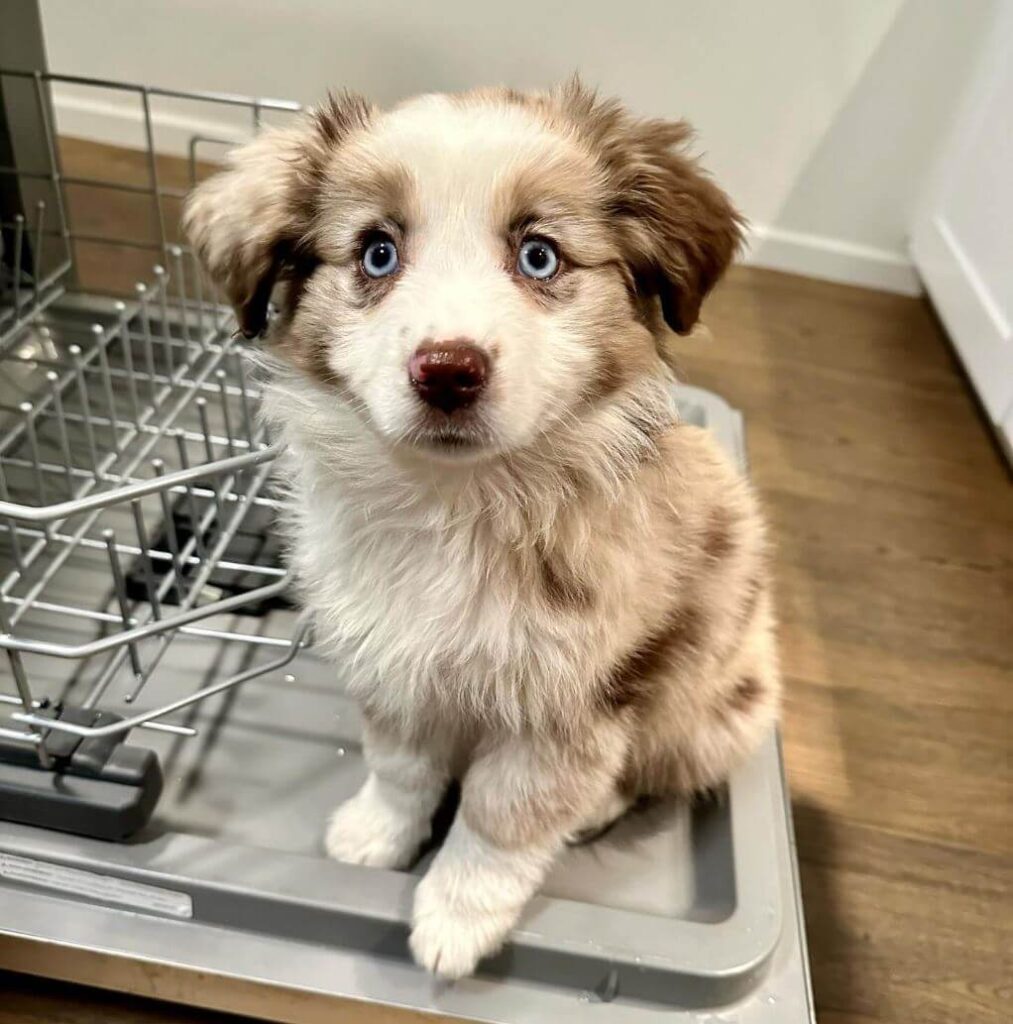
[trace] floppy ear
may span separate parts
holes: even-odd
[[[687,334],[697,322],[702,301],[726,269],[743,240],[744,221],[727,196],[686,152],[694,134],[686,121],[635,120],[615,101],[601,101],[575,78],[556,94],[564,109],[597,154],[607,176],[607,211],[614,220],[635,289],[645,298],[659,297],[665,322],[677,333]]]
[[[684,152],[693,132],[685,122],[645,121],[627,129],[627,160],[618,202],[626,223],[626,245],[636,284],[642,291],[659,296],[665,321],[676,333],[687,334],[696,324],[702,302],[730,264],[743,240],[743,221],[726,194]]]
[[[182,226],[209,277],[221,288],[235,310],[242,333],[249,338],[260,334],[266,326],[268,305],[274,284],[281,278],[293,276],[315,260],[307,238],[316,214],[317,198],[330,155],[348,133],[367,124],[372,112],[365,100],[346,93],[340,97],[329,96],[325,105],[302,116],[293,127],[267,130],[251,142],[231,152],[225,169],[200,184],[186,199]]]

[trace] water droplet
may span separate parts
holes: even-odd
[[[344,747],[338,747],[336,752],[338,757],[342,757],[345,756],[346,751]]]
[[[777,1003],[777,998],[773,995],[767,995],[765,1000],[767,1004],[772,1006]]]
[[[292,674],[285,674],[283,677],[283,682],[286,684],[291,684],[295,682],[295,676]]]

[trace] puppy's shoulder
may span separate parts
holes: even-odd
[[[709,555],[720,555],[733,546],[755,551],[765,547],[765,526],[757,498],[749,480],[710,431],[690,424],[680,423],[672,425],[659,440],[658,474],[651,487],[659,507],[667,510],[681,537],[691,539]]]
[[[748,481],[710,430],[690,424],[677,422],[668,427],[657,439],[660,474],[666,486],[677,492],[684,492],[697,500],[749,491]]]

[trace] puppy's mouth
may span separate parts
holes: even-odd
[[[480,442],[476,439],[452,433],[435,433],[422,438],[421,443],[441,449],[469,449],[479,446]]]
[[[463,425],[445,424],[420,425],[409,432],[404,438],[405,442],[415,448],[427,453],[451,458],[473,456],[489,452],[495,447],[492,437],[487,430],[476,424]]]

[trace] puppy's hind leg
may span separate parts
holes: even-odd
[[[364,730],[364,754],[371,772],[359,792],[337,808],[329,822],[325,840],[326,851],[331,857],[345,862],[385,868],[402,868],[408,866],[430,834],[432,817],[450,780],[446,767],[427,753],[408,746],[396,738],[366,723]]]
[[[636,798],[614,785],[604,796],[601,802],[579,826],[567,836],[566,843],[571,846],[586,845],[605,835],[631,808],[636,802]]]
[[[588,727],[571,746],[543,738],[513,737],[479,753],[463,780],[461,806],[447,839],[416,891],[410,947],[417,962],[435,973],[452,979],[472,973],[480,959],[498,951],[570,834],[578,830],[608,803],[624,761],[627,731],[618,721],[603,721]]]

